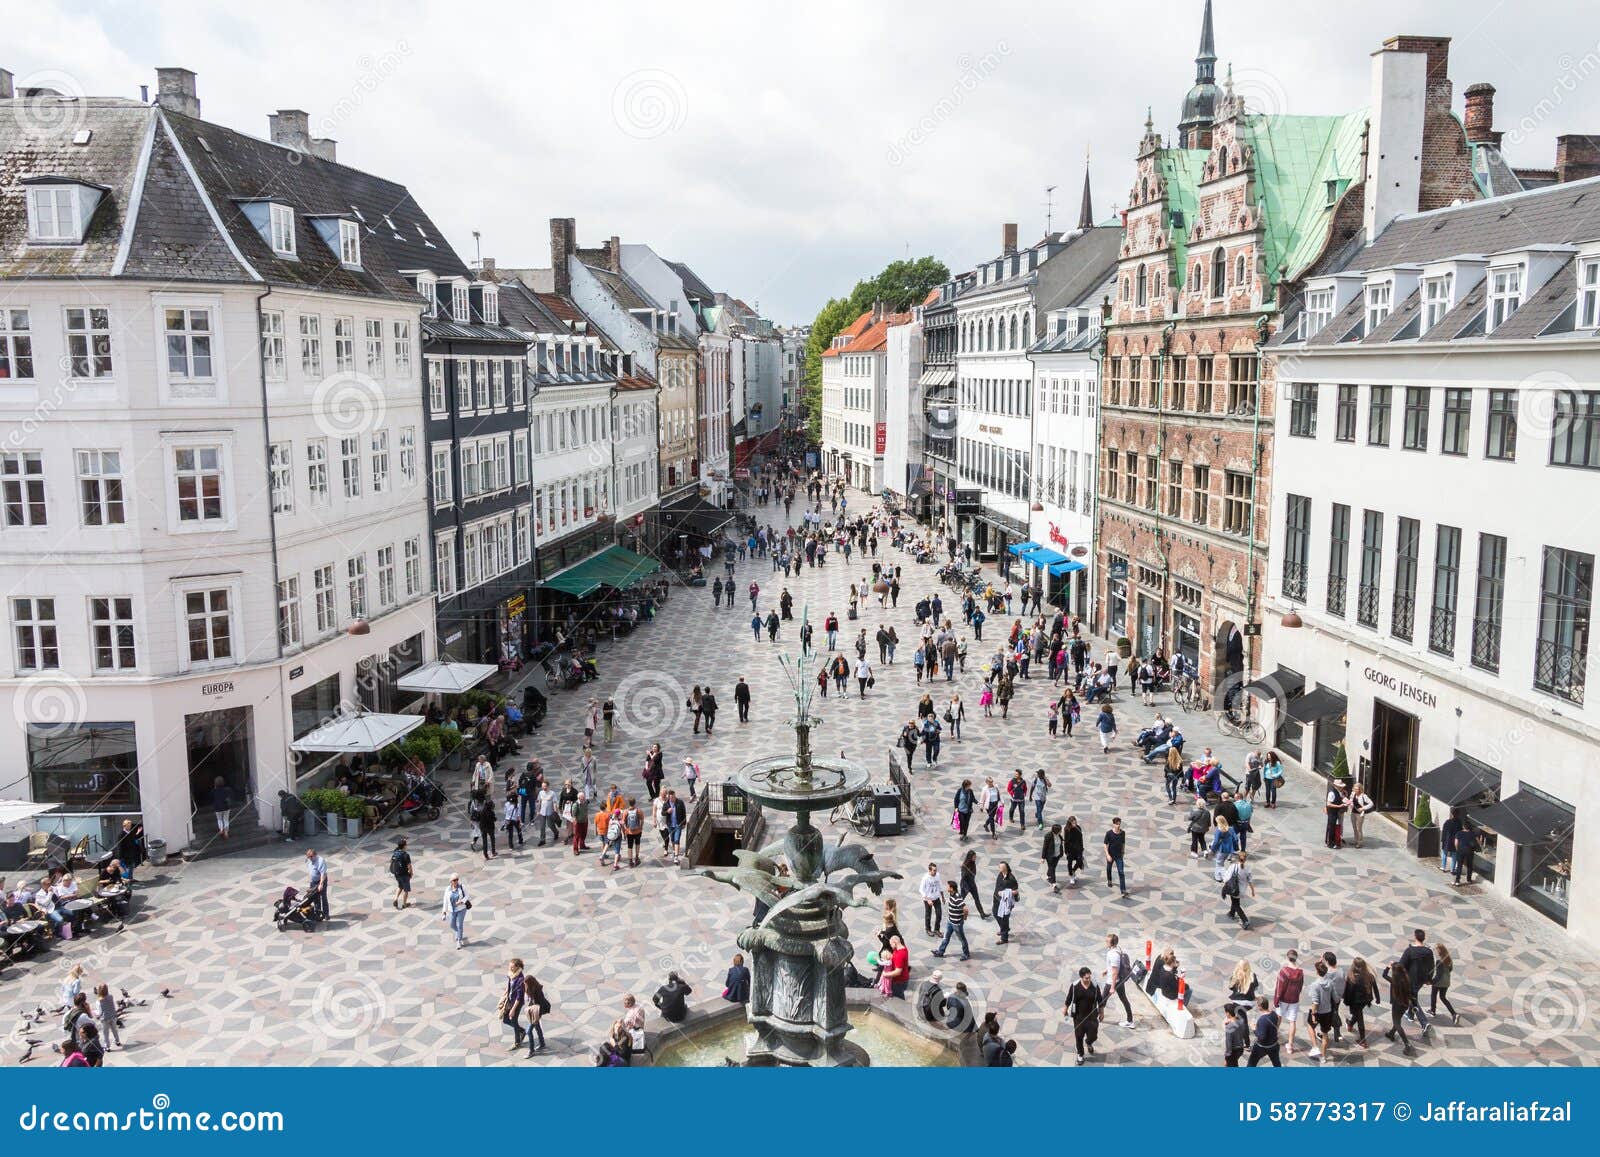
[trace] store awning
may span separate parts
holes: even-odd
[[[641,578],[660,570],[660,564],[655,560],[618,546],[612,546],[545,579],[542,584],[579,598],[585,597],[604,586],[619,590],[629,588]]]
[[[909,494],[912,498],[931,495],[933,490],[932,481],[926,478],[918,478],[911,481]]]
[[[1439,800],[1451,807],[1491,794],[1498,794],[1501,784],[1501,776],[1497,770],[1458,758],[1453,758],[1444,764],[1416,776],[1410,783],[1417,791]]]
[[[53,803],[37,803],[29,801],[0,799],[0,826],[24,821],[56,809],[60,805]]]
[[[1010,544],[1007,548],[1009,553],[1019,556],[1041,548],[1040,544],[1035,543],[1031,541],[1027,541]]]
[[[1304,724],[1314,723],[1324,719],[1344,714],[1347,709],[1347,697],[1324,687],[1317,687],[1310,692],[1288,701],[1284,713],[1290,718]]]
[[[1067,556],[1049,547],[1041,546],[1026,553],[1024,559],[1028,564],[1039,567],[1042,569],[1050,565],[1068,561]]]
[[[591,560],[584,560],[542,580],[540,586],[556,590],[576,598],[584,598],[600,588],[601,584],[586,568]]]
[[[347,754],[376,752],[398,741],[425,721],[423,716],[407,714],[361,713],[337,717],[291,743],[291,750],[306,752],[323,752]]]
[[[1528,792],[1520,791],[1471,816],[1474,823],[1518,844],[1549,844],[1571,837],[1575,823],[1575,814],[1573,810]]]
[[[1263,700],[1292,699],[1304,690],[1305,682],[1304,676],[1279,666],[1273,673],[1262,676],[1246,684],[1243,689],[1247,693]]]
[[[1087,570],[1086,564],[1075,560],[1068,560],[1062,562],[1054,563],[1049,566],[1048,573],[1052,576],[1057,577],[1077,571]]]
[[[456,662],[440,660],[424,664],[402,676],[395,684],[399,690],[424,693],[457,694],[476,686],[497,672],[496,665]]]
[[[919,384],[923,387],[948,385],[955,380],[955,371],[951,368],[926,369],[919,379]]]

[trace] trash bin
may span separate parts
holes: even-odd
[[[898,789],[891,786],[875,788],[873,792],[873,806],[874,836],[898,835],[902,833],[902,801]]]
[[[157,838],[148,840],[146,849],[149,861],[152,865],[159,866],[164,865],[166,861],[167,847],[166,841]]]

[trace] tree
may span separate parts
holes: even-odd
[[[802,398],[809,440],[821,441],[821,409],[822,357],[838,334],[878,302],[891,312],[903,312],[922,302],[931,290],[949,279],[948,267],[932,256],[918,259],[893,261],[873,278],[858,281],[848,298],[832,298],[822,307],[813,323],[807,346]]]

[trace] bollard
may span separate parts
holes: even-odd
[[[1145,963],[1147,972],[1151,970],[1153,955],[1153,944],[1152,940],[1147,939],[1145,946]]]
[[[1179,1011],[1185,1010],[1186,1004],[1186,981],[1180,976],[1178,983],[1178,993],[1177,1006]]]

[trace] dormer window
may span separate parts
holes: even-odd
[[[1446,273],[1439,276],[1425,278],[1422,283],[1423,293],[1423,317],[1422,328],[1424,332],[1430,330],[1440,322],[1450,307],[1453,274]]]
[[[294,212],[289,206],[274,203],[269,205],[269,243],[274,252],[281,256],[292,257],[296,255]]]
[[[1511,317],[1522,303],[1522,267],[1518,265],[1491,270],[1487,332],[1495,331]]]
[[[452,319],[460,323],[470,323],[470,294],[467,284],[463,281],[455,281],[452,286]]]
[[[418,274],[416,279],[417,289],[425,304],[424,315],[429,318],[437,317],[437,279],[430,273],[423,272]]]
[[[340,263],[348,268],[361,269],[360,226],[354,221],[340,220],[339,226]]]
[[[1335,292],[1331,286],[1308,291],[1306,295],[1303,322],[1302,338],[1309,339],[1330,323],[1334,314]]]
[[[1392,297],[1392,282],[1383,282],[1367,286],[1366,291],[1366,315],[1365,334],[1369,336],[1386,320],[1390,312]]]
[[[489,284],[482,287],[483,302],[482,307],[484,325],[498,325],[500,321],[498,302],[498,290],[496,286]]]
[[[103,187],[75,181],[69,178],[24,178],[28,219],[28,235],[31,242],[54,244],[82,244],[87,225],[105,191]]]
[[[1600,257],[1581,262],[1578,269],[1579,289],[1577,322],[1578,328],[1587,330],[1600,329]]]

